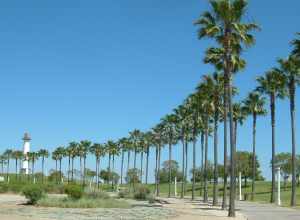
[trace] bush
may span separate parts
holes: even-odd
[[[69,185],[65,187],[65,192],[70,198],[74,199],[78,199],[82,198],[82,197],[84,193],[82,187],[78,185]]]
[[[37,203],[37,201],[44,197],[44,192],[39,186],[35,185],[28,185],[23,188],[22,193],[28,200],[28,203],[33,205]]]
[[[119,191],[118,196],[120,198],[128,198],[130,193],[129,191],[125,189],[126,190],[123,190]]]
[[[0,193],[4,193],[8,192],[9,188],[7,184],[5,183],[1,183],[0,186]]]
[[[89,192],[85,192],[84,196],[88,198],[95,199],[109,199],[110,197],[107,193],[99,191],[87,191]]]
[[[139,187],[135,193],[134,196],[135,199],[140,200],[147,200],[148,195],[149,197],[150,191],[147,187]]]

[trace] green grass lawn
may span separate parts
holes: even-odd
[[[268,203],[270,202],[271,192],[271,182],[259,181],[257,182],[256,183],[256,191],[255,200],[253,201],[260,202]],[[290,204],[291,192],[291,186],[289,182],[286,187],[285,189],[282,184],[281,191],[281,197],[282,205],[285,206],[289,206]],[[244,200],[244,194],[248,194],[248,201],[250,201],[251,197],[249,193],[251,193],[251,182],[248,182],[248,183],[247,187],[242,186],[242,195]],[[160,184],[160,196],[165,197],[167,197],[168,193],[168,184]],[[300,208],[300,187],[297,187],[297,208]],[[187,185],[187,191],[186,196],[191,196],[192,192],[192,186],[189,182]],[[195,190],[196,197],[200,197],[200,184],[196,184],[196,192]],[[177,196],[180,196],[181,190],[181,183],[177,183]],[[213,185],[209,183],[208,188],[208,193],[211,198],[212,195],[212,190]],[[223,192],[223,187],[220,183],[219,188],[219,197],[221,197]],[[148,186],[151,191],[154,192],[155,188],[155,184],[149,184]],[[171,188],[172,192],[172,196],[174,196],[174,183]],[[275,197],[277,200],[277,187]],[[238,188],[237,190],[237,197],[238,195]]]

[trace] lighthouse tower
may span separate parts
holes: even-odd
[[[24,159],[22,168],[24,173],[27,174],[29,174],[29,163],[27,155],[28,152],[30,152],[30,143],[31,139],[28,133],[25,133],[23,139],[22,139],[24,143],[23,146]]]

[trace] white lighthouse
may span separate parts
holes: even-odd
[[[23,146],[24,159],[22,169],[25,174],[29,174],[29,163],[27,153],[30,152],[30,143],[31,139],[28,133],[25,133],[23,139],[22,139],[24,143]]]

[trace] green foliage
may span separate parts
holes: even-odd
[[[78,199],[82,198],[82,197],[84,193],[84,192],[81,186],[77,185],[73,184],[75,185],[67,185],[65,188],[65,192],[68,196],[70,198],[74,199]]]
[[[84,193],[84,197],[90,198],[93,199],[109,199],[110,197],[106,192],[100,191],[89,191]]]
[[[115,172],[110,171],[110,172],[107,170],[101,170],[100,175],[99,175],[102,180],[106,183],[110,182],[108,181],[113,181],[116,185],[119,182],[120,176]]]
[[[63,172],[62,174],[60,171],[51,170],[50,173],[49,177],[48,175],[48,180],[49,182],[53,182],[60,181],[60,177],[64,178]]]
[[[42,188],[37,185],[28,185],[23,188],[22,193],[28,200],[28,203],[31,204],[36,204],[38,200],[39,200],[44,197],[44,192]]]
[[[129,169],[125,178],[125,179],[128,184],[139,183],[140,181],[140,177],[139,179],[140,170],[138,169],[136,169],[132,168],[134,169]]]
[[[177,161],[171,160],[171,162],[167,161],[164,161],[162,165],[162,168],[159,173],[160,182],[163,183],[168,183],[169,181],[169,166],[171,169],[171,177],[173,183],[174,181],[176,176],[177,180],[177,181],[181,181],[183,176],[181,172],[179,170],[179,166]]]
[[[141,186],[138,188],[137,189],[134,195],[134,198],[138,200],[147,200],[148,196],[149,196],[150,192],[149,188],[142,186]]]

